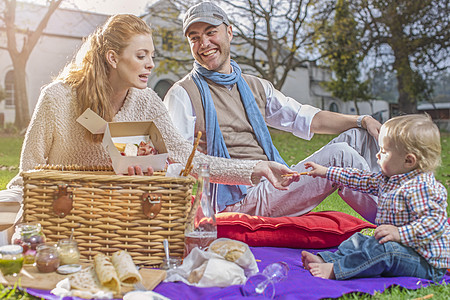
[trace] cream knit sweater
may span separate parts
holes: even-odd
[[[48,85],[42,90],[25,137],[20,160],[20,171],[30,170],[40,164],[92,166],[98,166],[111,165],[109,156],[101,144],[88,141],[85,136],[86,129],[76,121],[79,115],[78,105],[75,92],[66,84],[57,81]],[[143,90],[131,88],[121,110],[114,116],[113,121],[141,121],[152,120],[161,132],[171,159],[175,161],[185,164],[193,146],[179,134],[173,125],[166,109],[161,100],[154,91],[148,88]],[[246,161],[212,157],[197,152],[194,159],[194,175],[198,172],[197,166],[201,163],[206,163],[210,164],[211,181],[228,184],[242,184],[251,185],[251,172],[258,161]],[[22,186],[22,178],[18,175],[9,183],[8,187]]]

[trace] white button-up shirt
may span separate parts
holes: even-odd
[[[266,95],[267,101],[265,112],[265,119],[267,126],[292,133],[296,136],[308,140],[312,138],[314,134],[310,131],[310,127],[313,117],[321,110],[309,105],[303,105],[292,98],[283,95],[280,91],[276,90],[270,82],[266,80],[258,78],[263,86]],[[169,90],[164,99],[164,103],[168,110],[171,118],[174,124],[181,134],[188,140],[194,142],[196,115],[188,94],[184,88],[175,83],[172,88]]]

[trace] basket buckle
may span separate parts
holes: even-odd
[[[151,219],[155,218],[159,213],[161,209],[161,206],[162,194],[152,193],[144,193],[142,196],[142,207],[144,215]]]
[[[54,194],[54,198],[52,206],[55,213],[58,217],[64,217],[68,214],[69,214],[73,207],[73,193],[67,190],[68,186],[67,184],[59,184],[57,185],[58,189]]]

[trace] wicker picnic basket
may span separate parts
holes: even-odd
[[[61,239],[70,237],[71,232],[78,243],[82,261],[90,260],[98,253],[111,254],[119,250],[128,251],[136,264],[153,266],[161,264],[164,257],[163,239],[168,239],[171,255],[181,257],[184,250],[184,233],[187,213],[190,208],[192,186],[195,180],[191,177],[166,177],[164,172],[157,172],[152,176],[124,176],[116,175],[111,171],[64,171],[44,169],[22,173],[24,181],[24,222],[39,222],[42,226],[47,242],[56,242]]]

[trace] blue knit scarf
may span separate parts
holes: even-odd
[[[230,158],[225,142],[218,123],[216,111],[208,85],[204,78],[207,78],[216,83],[222,85],[232,85],[236,83],[240,94],[243,105],[250,123],[253,128],[257,140],[259,144],[263,149],[269,160],[281,163],[286,164],[273,144],[271,138],[270,134],[263,117],[257,105],[253,94],[250,88],[241,75],[241,70],[239,66],[235,61],[231,60],[231,64],[233,72],[229,75],[208,70],[201,66],[198,62],[194,62],[194,67],[192,73],[192,77],[200,92],[205,113],[205,121],[207,148],[208,155]],[[242,200],[245,196],[247,192],[246,187],[242,185],[225,185],[219,184],[216,193],[219,195],[217,199],[218,203],[218,212],[223,210],[226,206],[234,204]]]

